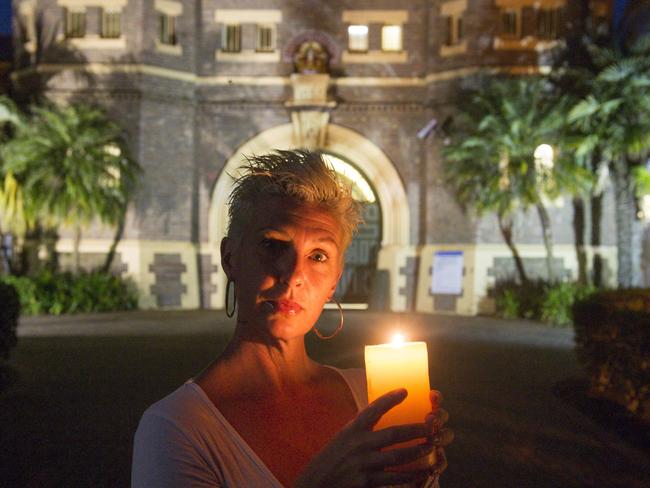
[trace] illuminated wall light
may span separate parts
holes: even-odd
[[[549,169],[553,167],[554,151],[552,147],[548,144],[541,144],[535,149],[534,153],[535,163],[538,168],[543,169]]]

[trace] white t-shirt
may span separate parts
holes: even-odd
[[[148,408],[141,419],[135,435],[132,469],[131,488],[212,488],[219,487],[240,488],[283,488],[283,486],[227,420],[198,385],[189,380],[172,393]],[[334,368],[348,384],[359,411],[367,406],[367,391],[365,373],[362,369],[339,369]]]

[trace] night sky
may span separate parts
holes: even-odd
[[[11,0],[0,0],[0,35],[5,35],[10,34],[11,30]]]

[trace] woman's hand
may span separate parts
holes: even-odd
[[[447,467],[447,462],[444,448],[452,442],[454,438],[454,434],[452,430],[444,427],[449,418],[448,412],[440,407],[442,400],[442,396],[440,392],[433,389],[430,393],[430,399],[432,407],[432,412],[427,415],[425,422],[428,427],[428,435],[435,450],[435,463],[432,467],[432,472],[438,475],[444,471]]]
[[[372,432],[373,427],[384,413],[403,401],[407,395],[406,390],[398,389],[381,396],[366,408],[317,454],[294,484],[295,488],[314,488],[335,486],[339,488],[369,487],[422,482],[432,473],[430,469],[400,472],[386,471],[385,468],[411,462],[433,453],[435,435],[446,435],[441,427],[447,419],[440,416],[437,406],[424,423],[395,426]],[[381,449],[397,443],[419,438],[430,438],[430,441],[414,446],[383,451]]]

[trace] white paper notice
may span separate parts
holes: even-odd
[[[431,282],[431,293],[436,294],[462,295],[463,255],[463,251],[439,251],[434,254],[433,270]]]

